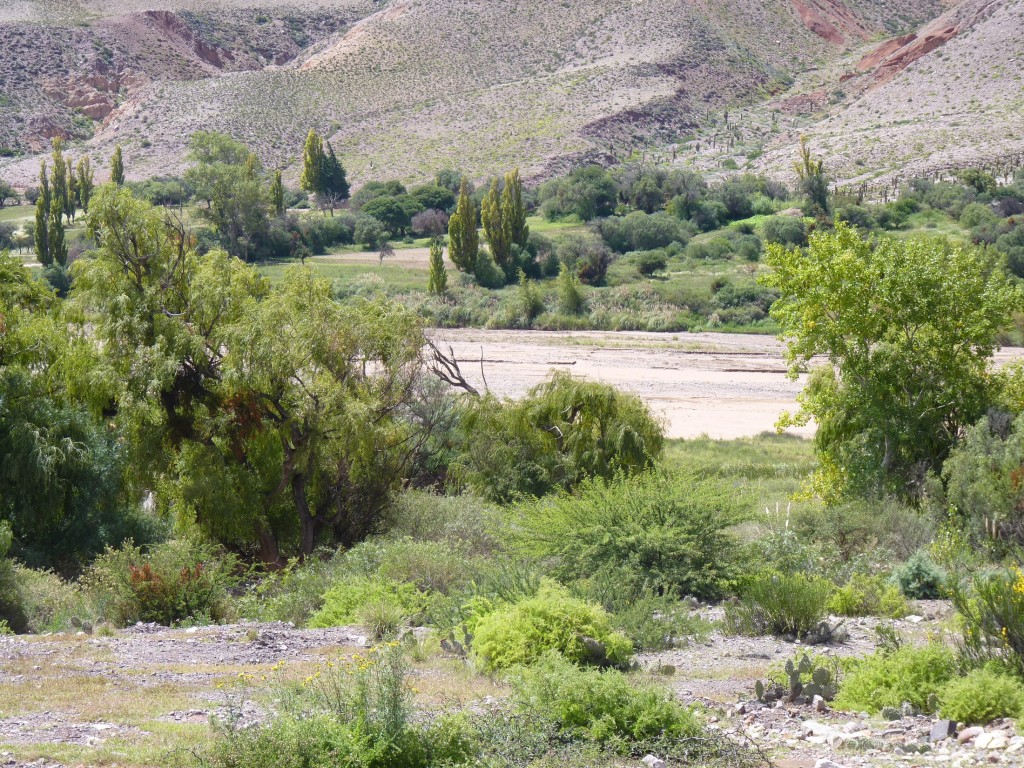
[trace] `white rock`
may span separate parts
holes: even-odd
[[[824,699],[819,695],[815,695],[812,702],[814,710],[819,713],[826,712],[828,708],[826,703]]]
[[[198,629],[199,628],[194,626],[186,629],[185,632],[187,634],[193,634],[197,633]]]
[[[844,768],[841,765],[829,759],[823,758],[816,761],[814,768]]]
[[[1009,745],[1009,741],[1003,733],[995,732],[985,732],[976,737],[974,741],[974,746],[979,749],[986,749],[991,750],[1004,749]]]
[[[652,754],[647,754],[641,761],[649,768],[667,768],[667,763],[659,758]]]
[[[839,732],[830,726],[813,720],[803,722],[802,731],[805,735],[812,736],[826,736]]]

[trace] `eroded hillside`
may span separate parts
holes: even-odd
[[[955,163],[965,142],[949,123],[994,109],[1006,119],[991,120],[979,133],[977,152],[1008,151],[1019,144],[1020,57],[1024,7],[1019,0],[913,0],[726,0],[644,0],[512,0],[508,2],[427,0],[316,0],[284,6],[255,2],[163,3],[157,12],[139,3],[9,3],[0,29],[10,53],[0,58],[6,98],[0,112],[0,143],[21,152],[39,151],[56,133],[86,140],[99,159],[122,142],[132,176],[181,171],[186,138],[197,129],[224,130],[256,147],[266,163],[287,168],[293,176],[303,135],[312,126],[328,134],[357,181],[382,177],[416,179],[450,163],[480,176],[515,163],[533,177],[579,159],[618,160],[651,146],[686,147],[726,108],[807,99],[802,119],[764,133],[768,151],[757,164],[770,170],[788,168],[795,131],[806,130],[837,155],[844,178],[884,171],[894,162],[922,161],[947,150]],[[5,174],[24,185],[36,171],[34,159],[9,160]],[[821,97],[840,87],[851,96],[842,101]]]

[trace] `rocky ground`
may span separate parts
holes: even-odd
[[[228,708],[245,720],[257,721],[264,713],[256,703],[260,687],[271,685],[275,675],[301,676],[333,656],[357,652],[369,643],[357,627],[305,630],[282,624],[242,624],[174,630],[144,625],[102,636],[87,634],[0,638],[0,766],[105,765],[119,760],[132,764],[159,764],[179,742],[205,735],[210,717],[226,715]],[[711,725],[736,741],[757,747],[780,768],[834,768],[838,766],[1024,765],[1024,741],[1010,721],[956,731],[956,725],[907,712],[891,720],[833,711],[825,704],[758,703],[753,683],[805,649],[800,644],[773,638],[729,637],[716,630],[703,640],[671,651],[638,657],[644,671],[669,685],[681,700],[706,707]],[[461,660],[441,656],[416,663],[413,673],[423,706],[481,706],[503,696],[501,683],[474,675]],[[869,654],[875,647],[876,619],[853,619],[843,624],[848,637],[842,644],[807,648],[811,653],[834,657]],[[942,602],[916,603],[917,614],[895,624],[911,640],[946,633],[950,608]],[[241,676],[253,681],[251,695],[240,695],[236,683]],[[719,609],[703,609],[704,617],[715,620]]]

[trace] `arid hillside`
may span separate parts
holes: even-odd
[[[884,173],[896,162],[955,162],[1020,148],[1021,53],[1024,5],[1020,0],[763,0],[643,0],[513,0],[497,3],[486,0],[312,0],[282,5],[260,0],[216,2],[0,1],[0,147],[9,157],[2,172],[16,184],[31,183],[38,153],[55,134],[77,140],[100,161],[117,142],[123,144],[130,178],[182,170],[186,137],[199,128],[226,131],[256,148],[267,164],[283,167],[294,177],[303,135],[312,126],[328,134],[357,182],[380,177],[421,178],[448,164],[481,176],[515,163],[533,178],[580,159],[613,160],[659,147],[666,155],[689,151],[736,108],[764,114],[796,98],[799,115],[758,132],[758,166],[787,169],[795,134],[807,129],[819,145],[834,151],[844,178]],[[964,135],[956,123],[984,114],[998,116]],[[844,98],[827,98],[842,86]]]

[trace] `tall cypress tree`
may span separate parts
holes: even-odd
[[[34,236],[35,240],[35,249],[38,261],[46,267],[53,263],[49,246],[49,220],[51,200],[51,194],[47,170],[46,160],[42,160],[40,166],[40,193],[36,203]]]
[[[67,195],[64,212],[66,219],[72,224],[76,218],[78,199],[77,178],[74,167],[68,159],[66,162],[66,177]]]
[[[282,216],[285,212],[284,190],[281,171],[277,169],[272,183],[270,193],[271,201],[277,216]]]
[[[337,158],[330,142],[324,142],[327,151],[324,155],[320,173],[320,191],[329,195],[336,200],[348,199],[350,187],[347,181],[345,169]]]
[[[119,186],[123,185],[125,181],[124,166],[121,145],[116,145],[111,161],[111,182]]]
[[[476,208],[470,196],[468,186],[468,180],[463,177],[456,209],[449,221],[449,255],[451,260],[460,271],[470,274],[474,274],[479,250],[479,236],[477,230],[477,219]]]
[[[502,196],[502,225],[505,238],[509,245],[515,245],[525,251],[529,238],[529,229],[526,223],[526,212],[522,197],[522,184],[518,168],[506,174],[504,190]]]
[[[502,195],[500,188],[499,181],[496,176],[492,181],[489,191],[482,204],[481,216],[484,232],[490,252],[495,262],[505,273],[508,278],[513,276],[515,271],[510,271],[511,251],[511,241],[507,238],[503,218]]]
[[[431,243],[430,248],[428,282],[428,292],[435,295],[444,295],[447,290],[447,275],[443,260],[443,246],[440,238],[434,238]]]
[[[314,194],[321,192],[321,174],[324,158],[323,142],[319,135],[312,129],[308,133],[304,148],[303,159],[303,169],[300,179],[300,187],[307,192]]]

